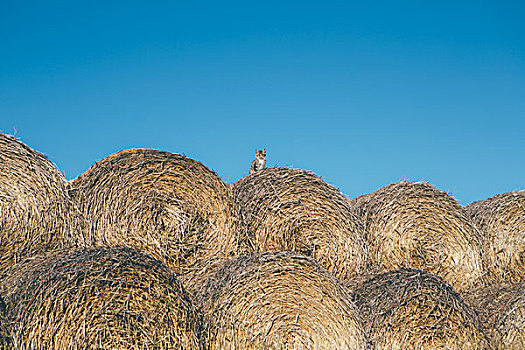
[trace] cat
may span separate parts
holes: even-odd
[[[255,155],[255,159],[251,164],[250,168],[249,169],[249,173],[250,175],[265,168],[266,160],[266,150],[264,149],[262,150],[256,150]]]

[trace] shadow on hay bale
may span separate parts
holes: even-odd
[[[11,339],[9,335],[8,324],[6,313],[6,306],[1,296],[0,297],[0,349],[9,349],[13,346],[12,345]]]
[[[482,251],[480,234],[464,210],[454,198],[428,184],[421,183],[399,182],[384,187],[356,201],[358,207],[357,212],[364,218],[368,252],[372,271],[383,272],[404,267],[422,269],[436,274],[442,277],[460,291],[466,290],[479,281],[483,274]]]
[[[67,193],[65,177],[45,156],[22,143],[11,136],[0,133],[0,272],[22,259],[44,252],[72,245],[71,236],[77,234],[79,230],[77,215]]]
[[[525,284],[517,284],[503,283],[489,286],[482,286],[470,292],[466,298],[470,303],[474,309],[478,311],[482,324],[491,338],[495,349],[499,349],[520,350],[525,349]]]
[[[500,194],[482,201],[475,202],[465,207],[467,212],[482,233],[482,239],[489,280],[497,282],[509,281],[514,282],[525,281],[525,191]]]
[[[234,349],[239,350],[254,349],[307,349],[311,350],[324,349],[365,349],[367,345],[362,328],[358,320],[355,308],[346,291],[333,276],[313,259],[288,252],[273,252],[246,256],[232,260],[209,276],[198,294],[203,306],[206,323],[206,337],[209,341],[210,350],[217,349]]]
[[[230,196],[228,188],[218,175],[199,162],[181,155],[152,149],[131,149],[116,153],[105,158],[91,167],[82,175],[71,183],[75,199],[87,222],[85,241],[87,245],[104,246],[120,245],[142,250],[165,263],[175,272],[189,289],[201,278],[205,271],[226,258],[235,255],[239,251],[240,243],[236,233],[237,214]]]
[[[240,209],[242,219],[255,252],[277,251],[290,251],[313,257],[323,266],[341,280],[346,280],[363,272],[366,261],[366,251],[361,220],[355,215],[346,198],[339,190],[325,182],[314,174],[305,170],[279,167],[265,169],[242,179],[232,185],[233,196]]]
[[[446,349],[450,350],[471,349],[489,349],[488,341],[480,326],[476,316],[453,289],[439,277],[425,271],[413,269],[400,269],[376,276],[360,284],[354,289],[353,298],[358,308],[365,325],[365,329],[374,349],[423,349]]]
[[[200,349],[201,319],[189,297],[176,277],[164,264],[138,251],[120,247],[111,247],[58,252],[42,257],[32,258],[12,266],[0,289],[0,294],[4,297],[12,337],[17,349]]]

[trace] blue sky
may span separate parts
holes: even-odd
[[[352,198],[398,180],[427,181],[455,196],[463,204],[525,187],[525,3],[521,1],[453,1],[295,2],[107,1],[0,1],[0,130],[15,136],[48,156],[70,178],[75,178],[96,161],[118,150],[134,147],[150,147],[188,155],[218,172],[227,183],[246,175],[256,148],[267,147],[268,166],[291,166],[312,170]]]

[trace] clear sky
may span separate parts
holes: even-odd
[[[183,154],[201,161],[230,183],[247,174],[256,148],[267,147],[267,166],[292,166],[311,170],[352,197],[370,192],[397,180],[426,181],[456,197],[462,205],[525,186],[525,1],[462,1],[208,1],[36,1],[0,0],[0,131],[18,136],[22,141],[47,155],[71,180],[95,162],[118,150],[134,147],[156,148]]]

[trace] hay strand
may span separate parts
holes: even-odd
[[[353,298],[364,321],[366,331],[375,350],[387,350],[416,349],[420,350],[431,349],[461,350],[466,349],[488,349],[489,345],[486,337],[480,326],[475,314],[449,285],[436,275],[418,269],[400,269],[379,275],[359,285],[353,293]]]
[[[112,247],[59,252],[26,260],[11,267],[0,289],[5,302],[13,343],[17,349],[160,349],[200,349],[201,320],[188,295],[173,273],[160,262],[138,251],[120,247]]]
[[[25,258],[48,251],[72,246],[72,236],[79,234],[78,217],[66,190],[66,180],[62,173],[45,156],[22,143],[11,136],[0,133],[0,272]]]
[[[364,239],[362,222],[355,214],[344,195],[336,188],[328,184],[314,174],[305,170],[280,167],[264,169],[233,184],[232,189],[235,202],[239,205],[243,221],[253,248],[255,252],[278,251],[290,251],[313,257],[324,267],[341,280],[347,280],[363,272],[366,261],[366,249]]]
[[[206,322],[206,333],[210,350],[221,349],[241,349],[245,350],[266,349],[298,350],[303,349],[313,350],[328,349],[365,349],[367,344],[353,304],[345,290],[334,277],[313,259],[288,252],[271,252],[240,257],[229,262],[208,277],[199,293],[203,305]]]
[[[439,275],[460,291],[466,290],[479,281],[483,274],[482,253],[480,233],[471,222],[467,214],[454,198],[428,184],[422,183],[399,182],[384,187],[356,202],[359,206],[358,213],[364,217],[367,244],[372,270],[379,273],[404,267],[422,269]]]
[[[506,281],[515,282],[525,282],[525,191],[499,194],[482,201],[474,202],[464,208],[481,231],[486,264],[490,281],[498,283]]]
[[[199,162],[181,155],[152,149],[130,149],[110,155],[94,165],[71,184],[75,198],[86,220],[86,245],[103,246],[120,245],[142,250],[165,263],[178,274],[186,287],[190,289],[211,268],[223,260],[238,253],[240,244],[236,231],[237,214],[227,188],[219,176]]]

